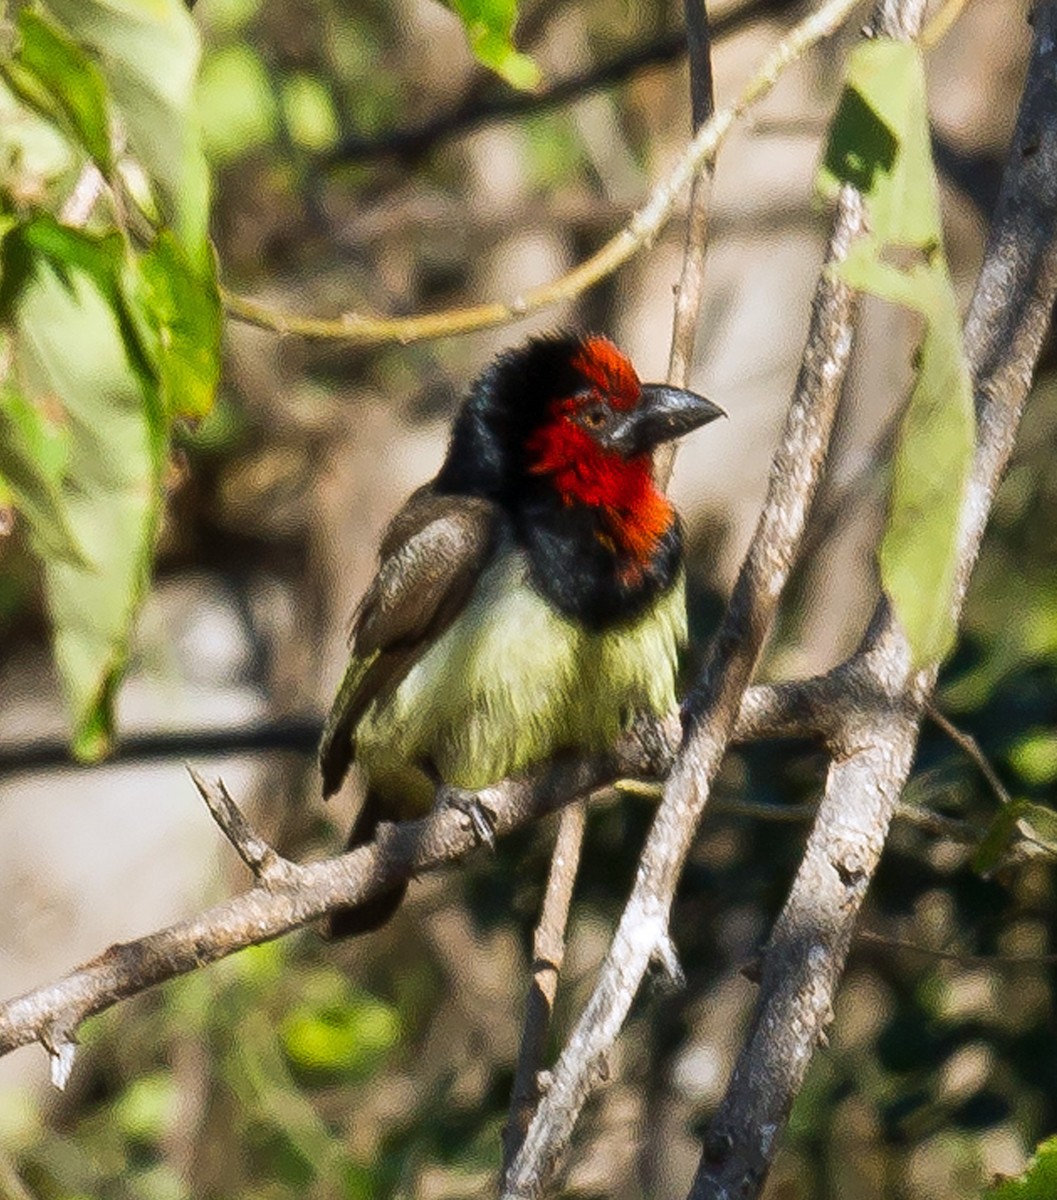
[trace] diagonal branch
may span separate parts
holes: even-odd
[[[466,134],[484,125],[537,114],[597,91],[625,82],[644,69],[672,64],[687,54],[687,38],[682,30],[674,30],[644,45],[636,45],[607,61],[551,83],[545,90],[529,93],[508,91],[483,100],[476,86],[451,109],[416,126],[393,129],[373,137],[354,135],[344,138],[322,158],[322,167],[351,163],[362,164],[388,158],[399,159],[404,166],[414,164],[444,140]],[[752,0],[716,17],[712,34],[716,41],[736,35],[754,23],[782,15],[795,4],[795,0]]]
[[[253,300],[226,291],[222,294],[228,316],[280,334],[339,341],[349,345],[404,344],[413,341],[453,335],[505,324],[577,295],[607,276],[652,242],[672,214],[681,192],[706,163],[712,162],[722,142],[736,120],[767,95],[790,64],[798,60],[811,47],[840,28],[862,0],[824,0],[817,9],[792,29],[769,53],[736,102],[718,111],[698,132],[666,179],[657,184],[648,200],[625,227],[596,252],[558,280],[526,290],[512,299],[398,318],[387,318],[352,312],[334,320],[277,312]]]
[[[751,1198],[759,1192],[813,1052],[823,1037],[860,909],[911,765],[922,718],[936,679],[937,665],[913,673],[906,644],[887,607],[881,604],[863,645],[844,670],[878,698],[872,714],[847,708],[847,741],[858,748],[832,763],[823,800],[799,870],[763,958],[760,998],[750,1034],[706,1141],[690,1200],[719,1200],[735,1195]],[[958,592],[953,606],[959,612],[996,489],[1013,447],[1021,413],[1057,293],[1057,4],[1050,0],[1036,9],[1034,50],[998,206],[963,336],[974,382],[979,439],[959,530]]]

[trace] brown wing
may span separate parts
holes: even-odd
[[[429,484],[415,492],[392,521],[381,541],[379,571],[354,614],[350,643],[353,655],[324,728],[319,752],[325,797],[338,790],[353,758],[355,728],[372,700],[397,686],[424,651],[461,611],[494,547],[499,523],[499,509],[481,498],[436,495]]]

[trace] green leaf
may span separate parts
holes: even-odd
[[[1051,1200],[1057,1193],[1057,1137],[1052,1137],[1037,1146],[1035,1154],[1022,1175],[999,1180],[986,1191],[984,1200]]]
[[[208,57],[204,65],[199,86],[199,101],[205,144],[210,157],[219,162],[233,160],[270,141],[276,133],[276,106],[269,77],[258,55],[247,45],[237,44],[219,50]]]
[[[70,39],[62,29],[32,9],[22,8],[17,21],[21,44],[17,59],[8,64],[5,76],[21,98],[64,127],[83,147],[104,173],[109,173],[112,166],[106,87],[101,73],[77,43]]]
[[[494,71],[515,88],[526,90],[538,85],[540,77],[538,66],[531,57],[516,50],[513,44],[513,33],[517,18],[517,0],[450,0],[450,6],[461,19],[471,48],[478,61]]]
[[[107,82],[112,99],[124,122],[130,149],[157,186],[163,211],[196,269],[205,270],[208,256],[208,176],[197,121],[194,90],[201,47],[196,27],[182,0],[46,0],[46,6],[72,36],[93,55]]]
[[[163,404],[169,417],[203,417],[212,409],[219,377],[222,315],[219,293],[212,272],[203,278],[192,269],[180,246],[168,232],[163,231],[146,254],[139,260],[140,292],[154,336],[151,340],[152,355],[158,376]]]
[[[1035,730],[1018,739],[1010,750],[1009,756],[1011,764],[1028,784],[1041,785],[1052,783],[1057,777],[1057,732],[1049,730]]]
[[[1020,800],[1014,800],[999,809],[974,854],[972,862],[973,870],[984,876],[991,875],[1005,854],[1017,832],[1017,825],[1022,816],[1025,802]]]
[[[27,523],[33,547],[39,555],[84,564],[84,559],[66,514],[61,489],[63,470],[68,454],[68,440],[60,428],[51,424],[37,408],[16,392],[0,387],[0,470],[14,506],[21,512]]]
[[[391,1006],[366,995],[357,995],[342,1003],[302,1006],[285,1019],[281,1028],[282,1045],[289,1060],[301,1069],[328,1073],[363,1072],[377,1063],[399,1040],[401,1030],[399,1016]]]
[[[81,551],[81,562],[43,552],[45,594],[52,621],[56,661],[72,717],[74,754],[95,760],[108,750],[112,735],[114,694],[125,663],[132,619],[145,589],[160,506],[160,478],[165,442],[164,420],[139,343],[122,310],[117,279],[124,257],[119,238],[97,239],[60,226],[50,218],[40,218],[4,239],[0,317],[13,335],[15,371],[22,392],[35,406],[61,411],[67,449],[59,495],[67,523]]]
[[[1015,837],[1019,835],[1021,824],[1026,825],[1035,842],[1057,855],[1057,810],[1021,799],[1017,799],[1005,805],[998,811],[973,857],[973,869],[982,875],[989,875],[999,864]]]
[[[951,649],[956,634],[952,614],[957,562],[958,523],[971,465],[975,434],[971,379],[965,357],[957,301],[943,254],[939,194],[929,140],[924,71],[918,46],[878,38],[858,47],[850,54],[846,82],[817,183],[828,196],[844,185],[854,185],[864,196],[869,232],[857,240],[835,272],[852,286],[919,312],[926,319],[917,375],[895,450],[889,516],[879,555],[882,586],[908,638],[914,667],[941,659]]]
[[[958,532],[961,509],[972,460],[975,432],[971,382],[965,358],[954,292],[944,266],[921,290],[927,321],[917,378],[903,421],[894,456],[889,515],[879,554],[882,584],[908,638],[914,666],[942,659],[953,646],[955,635],[952,607],[958,557]]]
[[[845,85],[831,131],[819,178],[819,188],[831,196],[840,184],[850,183],[866,196],[872,233],[879,244],[922,248],[941,244],[942,232],[938,189],[933,168],[927,119],[925,79],[921,51],[915,44],[879,38],[861,43],[849,55]]]
[[[337,140],[339,132],[338,123],[330,93],[322,81],[308,74],[298,73],[283,81],[281,96],[284,119],[293,142],[309,150],[319,152],[330,148]]]

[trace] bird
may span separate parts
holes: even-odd
[[[349,663],[323,730],[318,756],[325,798],[338,791],[354,761],[363,772],[366,793],[348,840],[348,849],[373,841],[379,823],[422,817],[437,803],[453,803],[471,818],[481,840],[491,840],[488,822],[472,799],[475,791],[543,763],[559,752],[605,750],[641,715],[666,715],[675,709],[678,659],[687,637],[683,536],[677,512],[653,479],[654,448],[726,415],[717,404],[687,389],[641,382],[628,357],[603,335],[558,333],[533,338],[496,356],[471,385],[455,416],[445,458],[435,478],[412,494],[381,537],[377,572],[353,615]],[[408,885],[403,882],[373,898],[330,914],[329,935],[343,937],[378,929],[397,910]]]

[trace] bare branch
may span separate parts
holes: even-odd
[[[36,989],[0,1005],[0,1055],[38,1040],[49,1051],[63,1080],[69,1073],[77,1028],[88,1017],[150,987],[213,962],[250,945],[270,940],[308,923],[337,908],[358,904],[400,881],[460,857],[477,846],[476,837],[460,812],[443,808],[422,820],[383,826],[375,843],[335,858],[301,864],[286,863],[287,871],[264,887],[257,886],[202,913],[131,942],[116,944],[57,982]],[[675,731],[671,722],[643,722],[625,736],[611,753],[552,761],[537,772],[481,790],[480,799],[495,817],[495,833],[501,836],[560,806],[624,776],[663,777],[670,763]]]
[[[772,90],[786,67],[843,24],[862,0],[825,0],[818,9],[798,24],[769,54],[735,103],[720,110],[701,128],[667,178],[655,187],[646,204],[635,214],[629,224],[591,256],[556,281],[526,290],[514,299],[397,318],[387,318],[352,312],[334,320],[278,312],[253,300],[223,290],[223,300],[228,316],[285,335],[340,341],[350,345],[401,343],[459,334],[512,322],[536,311],[575,296],[607,276],[653,241],[670,217],[683,190],[706,163],[711,162],[734,122]]]
[[[688,386],[693,361],[704,283],[704,265],[707,243],[712,175],[712,163],[707,161],[692,181],[685,245],[680,278],[676,287],[672,338],[667,380],[678,388]],[[711,37],[706,0],[685,0],[685,8],[690,67],[690,85],[693,128],[695,133],[712,117],[715,105],[711,51]],[[660,486],[666,490],[672,471],[676,449],[673,442],[661,448],[656,457],[655,473]]]
[[[760,999],[751,1031],[710,1131],[691,1194],[692,1200],[758,1195],[815,1046],[823,1036],[861,905],[911,764],[924,706],[934,685],[937,667],[911,672],[906,641],[883,603],[861,648],[848,668],[888,702],[864,720],[851,708],[852,737],[860,744],[848,757],[835,760],[802,864],[763,958]],[[1057,5],[1050,0],[1036,9],[1034,48],[1002,191],[963,336],[975,383],[978,442],[959,532],[959,572],[955,610],[960,610],[994,494],[1014,443],[1021,412],[1057,292]]]
[[[187,770],[218,826],[257,879],[267,887],[296,882],[298,867],[280,856],[255,830],[233,800],[224,782],[220,778],[212,785],[188,764]]]
[[[586,820],[586,804],[580,801],[562,810],[540,917],[533,940],[533,974],[528,995],[522,1035],[512,1092],[510,1113],[504,1135],[504,1172],[508,1168],[519,1148],[540,1095],[539,1077],[544,1063],[545,1045],[556,994],[558,977],[564,960],[566,929],[574,884],[579,865]]]
[[[991,763],[974,737],[966,733],[953,724],[932,702],[925,705],[926,714],[945,734],[948,738],[961,748],[976,766],[1001,804],[1008,805],[1011,801],[1011,797]]]

